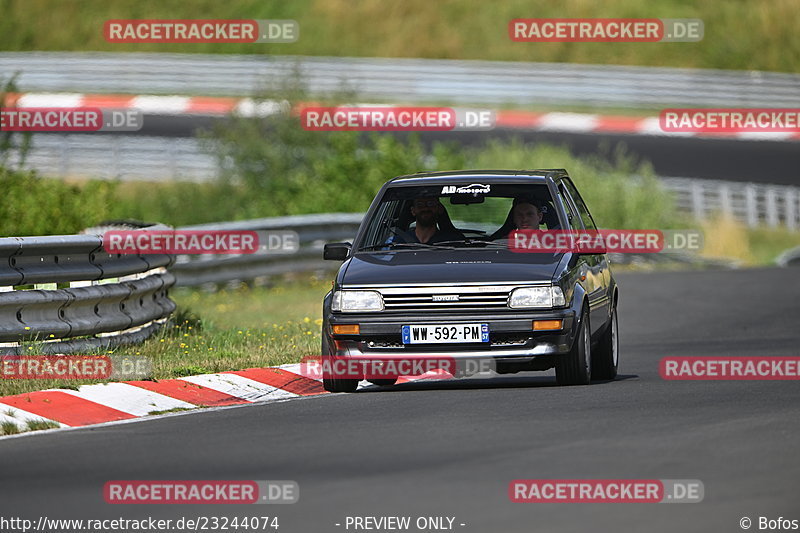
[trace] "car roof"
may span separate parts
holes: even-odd
[[[541,169],[537,170],[469,170],[419,173],[401,176],[388,181],[386,186],[407,186],[463,183],[465,181],[478,180],[489,183],[499,182],[504,183],[545,183],[547,178],[555,179],[567,175],[565,169]]]

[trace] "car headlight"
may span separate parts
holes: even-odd
[[[332,311],[341,312],[371,312],[382,311],[384,308],[383,298],[379,292],[375,291],[342,290],[333,292],[332,301]]]
[[[523,287],[514,289],[509,296],[508,305],[512,308],[547,308],[558,307],[566,305],[565,297],[563,291],[560,286]]]

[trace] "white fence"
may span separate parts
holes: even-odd
[[[178,180],[202,182],[214,179],[218,172],[218,166],[215,158],[202,150],[199,139],[191,138],[155,137],[113,134],[41,134],[36,136],[31,150],[27,157],[25,167],[37,170],[40,174],[48,176],[112,179],[127,181],[161,181]],[[16,166],[19,161],[12,157],[11,164]]]
[[[219,169],[216,159],[202,150],[198,139],[108,135],[52,135],[38,135],[25,166],[38,170],[43,175],[69,177],[91,177],[108,179],[157,181],[182,180],[199,182],[212,180],[218,175]],[[699,220],[707,219],[718,214],[726,214],[753,227],[763,225],[771,227],[783,226],[793,230],[800,230],[800,187],[676,177],[666,177],[662,179],[666,188],[674,193],[678,208]]]
[[[745,223],[750,227],[764,226],[773,227],[783,226],[792,230],[800,230],[800,187],[723,181],[680,178],[663,178],[664,185],[675,194],[678,209],[689,212],[697,220],[703,220],[715,215],[723,214]]]

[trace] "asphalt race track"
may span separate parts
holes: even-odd
[[[582,387],[556,387],[552,374],[529,373],[486,379],[403,385],[395,388],[180,415],[142,422],[0,440],[0,500],[4,516],[82,518],[277,515],[281,533],[343,531],[345,516],[454,516],[456,532],[664,531],[740,532],[739,519],[748,516],[758,531],[758,517],[800,519],[800,455],[800,384],[796,381],[663,381],[657,367],[663,356],[800,356],[800,269],[759,269],[755,270],[620,274],[621,377],[617,381]],[[113,479],[214,479],[297,480],[301,501],[295,505],[203,506],[122,506],[103,503],[102,484]],[[691,504],[510,504],[507,493],[510,480],[520,478],[700,479],[705,485],[705,501]]]

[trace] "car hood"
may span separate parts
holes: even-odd
[[[360,253],[350,259],[339,281],[342,286],[382,284],[450,283],[457,284],[481,282],[525,282],[550,281],[563,254],[527,253],[516,253],[505,250],[424,250],[415,251]]]

